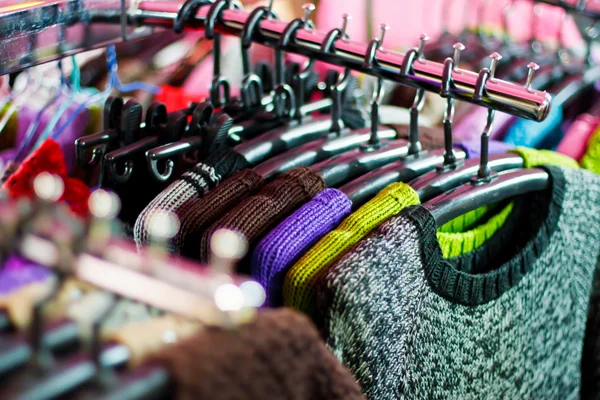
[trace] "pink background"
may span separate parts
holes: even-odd
[[[423,32],[433,38],[440,33],[444,24],[453,32],[460,32],[464,26],[475,27],[480,15],[484,26],[502,28],[502,12],[513,2],[513,8],[508,12],[509,31],[515,40],[523,40],[531,36],[533,24],[533,2],[526,0],[372,0],[373,27],[375,31],[368,35],[366,20],[367,18],[365,0],[321,0],[317,12],[316,20],[318,29],[322,30],[340,26],[343,12],[349,12],[353,17],[348,26],[348,31],[355,40],[365,41],[378,34],[378,25],[385,22],[392,27],[386,34],[385,43],[397,49],[401,49],[414,44],[419,34]],[[564,25],[562,34],[566,44],[571,44],[581,39],[572,19],[563,24],[564,10],[543,4],[537,4],[539,15],[535,28],[538,38],[556,41],[560,27]],[[448,15],[443,17],[444,8],[449,9]],[[600,0],[590,0],[590,3],[600,4]],[[479,13],[480,5],[485,5],[485,10]]]

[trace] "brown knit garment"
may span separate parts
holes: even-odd
[[[435,126],[431,127],[419,126],[419,134],[418,138],[424,150],[430,150],[442,148],[444,147],[444,134],[442,126]],[[395,129],[398,135],[398,139],[408,139],[409,133],[409,125],[393,125],[392,128]]]
[[[194,199],[194,204],[181,215],[181,226],[178,234],[174,240],[175,247],[180,250],[182,255],[196,259],[199,255],[199,251],[198,247],[200,242],[202,233],[212,224],[218,219],[260,188],[264,182],[263,178],[250,169],[246,169],[235,173],[209,192],[203,197]]]
[[[349,371],[341,365],[320,339],[316,330],[307,317],[287,309],[262,311],[255,322],[241,326],[231,332],[211,327],[186,340],[168,347],[157,357],[157,361],[170,370],[174,384],[173,399],[186,400],[242,400],[345,400],[364,399],[359,387]]]
[[[293,211],[311,199],[326,187],[325,183],[320,176],[307,167],[298,167],[283,174],[267,184],[255,195],[248,198],[222,217],[203,233],[200,245],[200,261],[208,262],[210,251],[209,245],[212,234],[219,229],[224,228],[231,229],[244,235],[248,241],[250,249],[271,229]],[[246,272],[247,262],[248,256],[244,261],[239,264],[240,272]]]

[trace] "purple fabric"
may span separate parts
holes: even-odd
[[[351,202],[344,193],[336,189],[325,189],[287,218],[261,240],[255,249],[252,257],[251,266],[252,276],[265,288],[267,295],[266,305],[273,307],[282,304],[282,288],[285,276],[293,264],[320,239],[326,234],[337,227],[342,220],[351,213]]]
[[[74,144],[75,140],[83,135],[86,127],[90,119],[90,114],[88,110],[83,110],[56,140],[59,144],[65,156],[65,160],[69,171],[72,171],[75,161],[75,149]],[[39,109],[34,108],[30,105],[25,104],[18,112],[18,125],[15,142],[17,146],[11,149],[7,149],[0,152],[0,158],[5,164],[9,161],[15,158],[18,145],[24,141],[27,131],[39,113]],[[34,145],[61,106],[68,99],[65,95],[65,98],[58,101],[42,114],[41,120],[23,154],[25,156],[31,152]],[[59,127],[66,122],[74,111],[79,107],[79,103],[73,102],[60,118],[56,126]]]
[[[0,294],[4,295],[18,289],[23,286],[48,279],[53,274],[47,269],[37,264],[28,261],[18,256],[10,256],[4,264],[0,272]]]
[[[481,153],[481,144],[480,140],[474,140],[472,141],[466,141],[455,143],[454,142],[454,146],[464,151],[468,159],[480,157]],[[493,140],[489,140],[489,155],[497,154],[501,154],[515,148],[515,146],[501,141]]]
[[[453,129],[453,136],[456,141],[464,141],[469,142],[478,141],[485,126],[487,118],[487,108],[480,107],[467,114],[466,116],[456,123]],[[494,119],[494,124],[491,136],[491,140],[503,140],[504,136],[510,127],[518,118],[514,116],[501,112],[496,112]]]

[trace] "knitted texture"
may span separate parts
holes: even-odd
[[[251,266],[252,276],[265,288],[267,295],[267,305],[276,306],[282,304],[281,291],[285,275],[294,262],[307,250],[326,234],[335,228],[351,211],[351,202],[343,193],[336,189],[325,189],[287,218],[260,241],[252,255]]]
[[[587,149],[585,153],[580,162],[581,167],[600,175],[600,129],[598,129],[589,140]]]
[[[251,250],[260,239],[271,229],[292,212],[308,201],[325,188],[325,184],[321,177],[306,167],[299,167],[284,174],[267,184],[255,195],[248,198],[214,223],[203,233],[200,245],[200,260],[205,262],[209,260],[210,249],[209,245],[212,234],[219,229],[224,228],[238,232],[246,236]],[[243,272],[246,268],[247,260],[239,264]]]
[[[137,218],[134,227],[134,238],[137,245],[142,246],[148,244],[151,238],[149,230],[158,212],[172,212],[179,217],[184,214],[193,200],[204,195],[219,184],[222,179],[239,170],[246,168],[248,165],[244,158],[227,147],[222,147],[204,161],[199,163],[192,169],[184,174],[170,185],[149,203]],[[175,247],[169,243],[169,251],[175,251]]]
[[[79,216],[85,217],[89,216],[88,199],[90,194],[90,190],[81,180],[69,177],[64,155],[58,143],[51,139],[47,139],[32,153],[21,163],[17,169],[4,183],[1,187],[13,198],[32,198],[36,197],[33,185],[35,179],[41,172],[47,172],[56,175],[62,179],[64,186],[63,193],[58,201],[68,204],[73,213]]]
[[[579,168],[578,162],[565,155],[549,150],[539,150],[523,147],[516,147],[518,148],[508,151],[519,155],[524,159],[524,168],[532,168],[544,165],[549,165],[573,168]]]
[[[415,398],[578,398],[581,375],[581,362],[586,316],[592,281],[600,250],[600,179],[585,171],[550,167],[553,189],[516,199],[515,210],[521,210],[483,247],[456,260],[445,261],[436,239],[435,219],[421,206],[412,207],[382,225],[359,244],[328,272],[319,286],[319,308],[323,313],[324,331],[328,345],[342,362],[354,373],[367,397],[372,399]]]
[[[339,227],[325,236],[314,246],[291,268],[286,276],[283,288],[284,304],[312,314],[314,310],[315,285],[328,268],[375,227],[408,206],[420,204],[417,194],[407,184],[397,183],[389,186],[358,210],[343,221]],[[488,220],[485,225],[463,236],[449,235],[441,235],[445,254],[463,253],[485,242],[502,224],[510,212],[505,210],[500,216]],[[512,151],[522,156],[526,167],[530,168],[545,164],[578,168],[577,163],[569,157],[551,151],[517,148]],[[440,232],[462,232],[467,229],[471,229],[475,223],[488,214],[492,207],[483,207],[455,219],[440,228]]]
[[[600,258],[599,258],[594,279],[590,301],[584,346],[582,362],[582,373],[581,398],[587,400],[597,400],[600,396]]]
[[[203,197],[198,197],[190,201],[189,206],[182,210],[180,217],[181,225],[178,233],[171,241],[173,253],[181,252],[185,256],[197,259],[199,252],[198,248],[202,232],[223,215],[260,188],[264,182],[262,178],[250,169],[246,169],[237,172],[225,180],[218,186],[209,192]]]
[[[402,183],[396,183],[388,186],[375,197],[345,219],[335,230],[328,233],[299,260],[289,271],[286,276],[283,288],[284,304],[311,314],[314,310],[315,292],[315,285],[325,271],[342,255],[377,226],[406,207],[412,205],[419,204],[419,198],[415,191],[406,184]]]
[[[234,330],[207,328],[190,338],[173,345],[165,347],[163,352],[156,357],[156,361],[166,366],[170,371],[174,384],[173,399],[263,400],[353,400],[363,399],[360,389],[350,372],[340,364],[324,345],[314,327],[307,318],[288,310],[270,310],[259,313],[257,320],[251,324],[239,326]]]
[[[441,232],[438,228],[437,235],[443,257],[448,258],[459,256],[474,250],[482,246],[502,227],[512,211],[513,207],[513,203],[509,203],[497,214],[491,216],[488,221],[477,226],[470,230],[462,231],[459,227],[453,232]]]

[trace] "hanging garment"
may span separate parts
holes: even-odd
[[[325,236],[293,265],[286,276],[283,288],[284,304],[312,314],[314,312],[315,286],[323,274],[332,264],[369,233],[373,229],[408,206],[420,204],[417,193],[408,185],[399,183],[390,185],[378,195],[344,220],[336,229]],[[561,165],[578,168],[577,162],[560,154],[549,151],[538,151],[531,149],[520,148],[513,151],[523,157],[526,168],[547,164]]]
[[[560,142],[563,136],[562,126],[563,116],[563,111],[562,107],[554,105],[545,120],[539,123],[534,121],[522,119],[517,119],[513,125],[508,130],[503,140],[507,143],[517,146],[539,149],[555,149]]]
[[[288,310],[270,310],[259,313],[255,322],[229,330],[206,327],[197,335],[165,348],[163,352],[157,356],[155,361],[168,367],[172,374],[174,386],[174,397],[180,399],[203,399],[214,398],[217,393],[220,400],[232,400],[236,399],[257,400],[269,399],[278,400],[355,400],[364,398],[355,380],[345,367],[340,364],[325,346],[314,327],[307,318]]]
[[[309,168],[305,167],[299,167],[283,174],[274,180],[268,183],[256,194],[246,199],[232,210],[225,214],[203,233],[200,245],[200,261],[207,261],[210,253],[209,245],[212,234],[219,229],[226,228],[243,234],[249,242],[250,249],[254,248],[257,243],[266,233],[299,207],[310,200],[317,194],[326,188],[322,178]],[[248,264],[247,268],[248,272],[250,268]],[[243,262],[239,265],[247,264]]]
[[[558,152],[566,155],[578,161],[581,160],[585,153],[588,146],[588,143],[591,137],[600,123],[600,118],[588,114],[584,114],[577,117],[577,118],[571,125],[565,134],[564,138],[561,141],[556,150]]]
[[[272,306],[282,305],[281,291],[285,275],[290,267],[305,250],[311,247],[323,236],[337,227],[344,218],[351,213],[352,203],[345,194],[336,189],[329,188],[322,191],[287,218],[260,241],[253,253],[251,263],[251,274],[265,289],[267,295],[266,304]],[[317,218],[319,223],[314,223]]]
[[[586,152],[585,153],[580,162],[581,167],[600,175],[600,129],[596,129],[595,131],[589,140]]]
[[[134,227],[134,238],[139,247],[150,242],[150,227],[158,212],[171,212],[177,215],[181,221],[195,198],[202,197],[223,180],[234,173],[248,167],[246,160],[241,156],[224,145],[205,160],[184,174],[165,189],[146,206],[136,219]]]
[[[546,191],[530,194],[516,200],[513,212],[503,227],[483,247],[462,256],[445,260],[436,237],[436,224],[431,214],[421,206],[410,207],[378,228],[331,268],[319,286],[319,305],[327,343],[336,355],[355,375],[368,398],[561,398],[578,397],[581,374],[581,362],[585,325],[592,280],[600,252],[600,179],[587,171],[555,167],[544,167],[552,176],[552,187]]]

